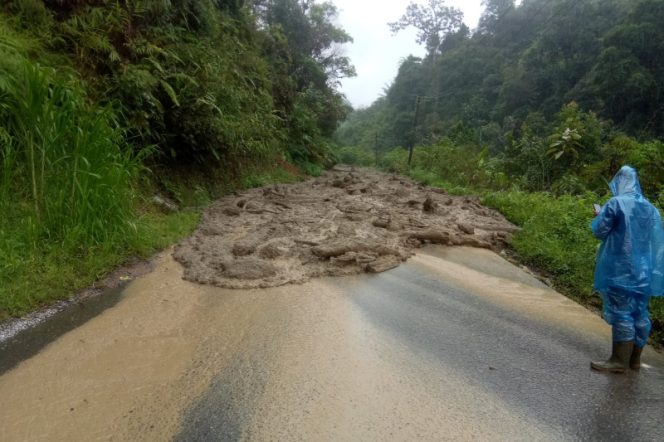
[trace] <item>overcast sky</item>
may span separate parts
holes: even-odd
[[[411,0],[331,0],[339,9],[338,25],[345,29],[354,39],[354,43],[345,45],[345,51],[357,69],[357,77],[342,81],[342,90],[355,108],[368,106],[383,93],[384,88],[390,84],[396,75],[400,60],[411,54],[422,57],[425,53],[424,48],[416,43],[416,31],[410,28],[392,36],[386,23],[397,21],[403,14]],[[446,0],[446,5],[455,7],[463,11],[465,23],[473,30],[477,25],[482,11],[481,0]],[[424,0],[419,0],[418,3],[424,3]]]

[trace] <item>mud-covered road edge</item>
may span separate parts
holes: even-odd
[[[136,258],[116,268],[89,286],[79,290],[73,294],[68,299],[57,301],[17,318],[13,318],[0,322],[0,346],[26,331],[41,324],[45,321],[75,305],[81,304],[120,288],[133,280],[149,273],[153,270],[160,256],[169,251],[171,247],[156,253],[148,259],[142,259]]]

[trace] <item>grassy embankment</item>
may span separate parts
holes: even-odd
[[[175,213],[164,213],[149,201],[155,186],[144,187],[132,195],[134,213],[131,226],[123,235],[110,236],[105,240],[94,243],[77,242],[75,237],[57,241],[38,239],[33,243],[28,242],[31,235],[29,224],[15,223],[22,216],[15,212],[0,219],[0,253],[3,257],[0,267],[0,322],[10,317],[16,317],[61,299],[67,299],[81,289],[89,286],[115,268],[136,259],[144,259],[188,236],[196,228],[202,211],[213,199],[237,190],[277,183],[292,182],[301,179],[300,175],[279,168],[250,171],[235,180],[211,182],[203,179],[182,181],[177,179],[170,180],[170,189],[182,197],[177,200],[183,207]],[[194,191],[189,187],[193,183]]]

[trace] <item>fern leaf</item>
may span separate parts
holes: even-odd
[[[175,106],[179,107],[180,105],[177,95],[175,91],[169,83],[163,80],[160,80],[160,83],[163,88],[168,95]]]

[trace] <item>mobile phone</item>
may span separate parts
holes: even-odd
[[[601,206],[598,204],[593,204],[594,211],[596,215],[599,214],[601,210]]]

